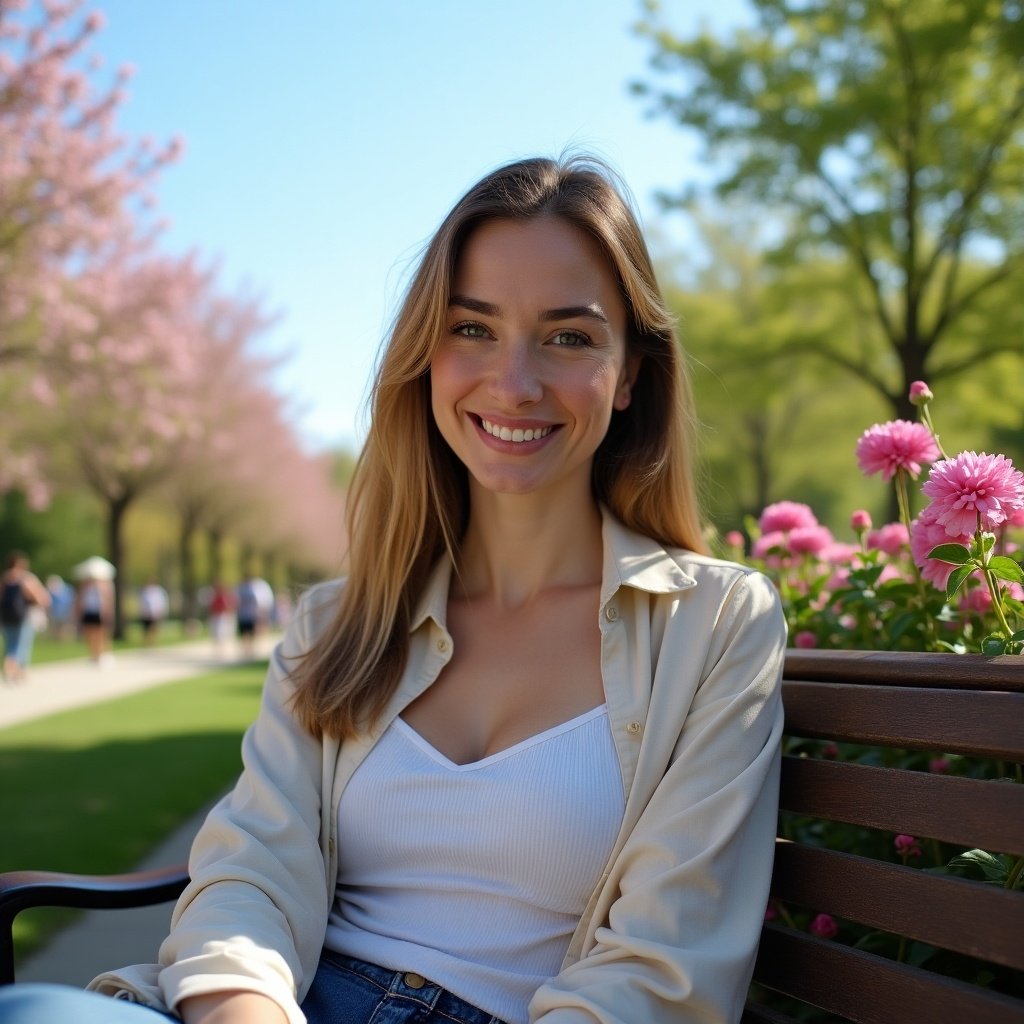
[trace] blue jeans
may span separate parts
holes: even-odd
[[[325,950],[312,985],[301,1007],[310,1024],[503,1024],[500,1020],[417,975],[386,969]],[[5,1024],[165,1024],[178,1018],[143,1006],[60,985],[24,984],[0,988],[0,1023]]]
[[[2,630],[5,658],[10,658],[23,668],[28,667],[31,657],[35,632],[27,614],[22,623],[15,625],[3,625]]]

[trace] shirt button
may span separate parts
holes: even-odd
[[[619,618],[619,613],[617,607],[613,605],[610,605],[606,608],[605,613],[606,619],[611,622],[615,622]]]
[[[632,721],[627,724],[626,729],[629,734],[634,735],[639,734],[642,729],[642,723],[638,721]]]
[[[446,653],[449,649],[450,645],[448,639],[442,638],[437,640],[436,645],[437,649],[442,653]]]
[[[413,972],[407,972],[404,976],[404,981],[407,986],[413,989],[418,989],[422,987],[426,984],[426,979],[420,974]]]

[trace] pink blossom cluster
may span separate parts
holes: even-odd
[[[44,504],[55,485],[86,486],[108,505],[162,487],[198,527],[232,535],[243,544],[283,552],[300,564],[333,568],[340,562],[343,499],[333,482],[329,461],[303,451],[284,398],[272,390],[268,376],[277,363],[254,349],[272,319],[257,300],[222,293],[213,271],[195,255],[169,256],[158,249],[161,231],[153,191],[159,172],[181,154],[182,143],[127,139],[115,124],[132,68],[105,75],[88,51],[104,20],[99,11],[84,17],[83,0],[47,0],[31,5],[8,0],[0,13],[0,224],[11,230],[0,232],[0,355],[7,404],[0,422],[0,490],[18,486],[33,505]]]
[[[948,536],[955,537],[973,534],[976,530],[995,531],[1024,510],[1024,476],[1006,456],[965,451],[953,458],[935,463],[921,491],[932,500],[928,509],[934,521],[943,527]]]
[[[932,500],[911,525],[911,550],[924,578],[943,590],[956,565],[926,557],[936,546],[955,542],[969,548],[976,530],[993,532],[1016,522],[1024,510],[1024,475],[1004,456],[968,451],[934,465],[921,491]]]
[[[824,913],[819,913],[812,920],[809,927],[810,932],[814,935],[820,938],[830,939],[835,937],[839,931],[839,926],[835,920],[831,915]]]
[[[900,471],[905,472],[915,480],[921,472],[923,463],[931,463],[938,459],[940,452],[931,432],[925,425],[904,420],[895,420],[868,428],[857,442],[856,455],[859,467],[865,475],[881,474],[883,480],[889,481]]]
[[[905,859],[911,857],[920,857],[922,852],[920,847],[916,838],[912,836],[903,834],[898,834],[894,840],[894,847],[897,853]]]

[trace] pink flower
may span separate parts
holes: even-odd
[[[855,545],[833,541],[821,549],[818,553],[821,559],[831,565],[845,566],[851,564],[856,556],[860,554],[860,549]]]
[[[804,630],[796,633],[794,637],[794,644],[797,648],[806,649],[815,648],[817,645],[817,638],[813,632]]]
[[[1011,515],[1024,507],[1024,474],[1014,468],[1012,462],[1003,456],[965,451],[951,459],[942,460],[934,465],[921,491],[933,500],[928,510],[934,510],[934,520],[942,525],[950,537],[973,533],[979,526],[986,530],[993,530],[1007,521]]]
[[[891,556],[897,556],[906,548],[910,540],[909,534],[905,526],[900,522],[887,523],[880,528],[869,533],[866,546],[870,549],[878,549]]]
[[[984,615],[992,609],[992,596],[987,586],[983,584],[962,591],[958,603],[961,610],[978,613]],[[1003,594],[1017,600],[1024,600],[1024,589],[1020,584],[1012,583],[1001,583],[1000,588]],[[980,578],[980,573],[973,576]]]
[[[724,537],[725,543],[731,547],[741,549],[745,546],[745,536],[739,531],[734,530],[726,533]]]
[[[936,774],[944,774],[948,772],[950,767],[950,763],[948,759],[943,757],[935,757],[929,763],[929,772]]]
[[[986,614],[992,608],[992,597],[987,586],[983,583],[979,586],[974,586],[969,589],[965,586],[960,592],[958,604],[959,608],[964,611]]]
[[[862,509],[854,511],[851,515],[850,525],[852,530],[857,533],[871,529],[872,525],[872,520],[869,512]]]
[[[910,388],[909,397],[911,404],[919,407],[933,400],[934,396],[925,381],[917,380],[912,383]]]
[[[894,845],[897,853],[904,858],[912,856],[917,857],[921,856],[921,851],[919,846],[915,837],[903,834],[895,836]]]
[[[1024,505],[1021,508],[1011,512],[1008,511],[1007,525],[1013,527],[1024,527]]]
[[[752,553],[757,558],[764,558],[768,553],[777,548],[785,551],[787,547],[787,540],[784,533],[778,531],[775,531],[764,534],[755,541]]]
[[[812,510],[805,504],[789,501],[782,501],[769,505],[763,510],[759,522],[760,530],[764,533],[792,530],[796,528],[816,526],[818,522]]]
[[[883,480],[888,481],[900,470],[905,470],[915,480],[921,471],[921,463],[934,461],[939,458],[939,450],[929,429],[924,425],[904,420],[895,420],[882,424],[877,424],[866,430],[857,443],[856,454],[859,467],[866,476],[881,473]]]
[[[833,917],[824,913],[816,915],[810,924],[809,929],[812,934],[818,937],[827,939],[832,938],[838,933],[839,929],[837,924]]]
[[[818,554],[833,543],[833,536],[827,527],[815,525],[811,526],[796,527],[789,532],[787,545],[790,552],[795,555],[806,554]]]
[[[950,575],[956,567],[954,564],[927,558],[928,553],[938,545],[946,543],[961,543],[968,547],[971,542],[971,534],[954,537],[950,537],[943,526],[936,521],[932,506],[928,506],[911,525],[910,546],[913,559],[921,570],[922,577],[938,588],[944,590]]]
[[[837,744],[831,741],[824,744],[821,749],[821,756],[825,758],[825,759],[834,760],[838,759],[840,752]]]

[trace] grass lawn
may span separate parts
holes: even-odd
[[[114,873],[130,870],[171,831],[229,786],[240,769],[239,745],[242,733],[256,715],[266,663],[251,663],[139,692],[119,699],[64,712],[0,730],[0,871],[30,868],[91,873]],[[20,915],[16,921],[16,941],[21,952],[37,947],[69,914],[41,909]]]
[[[32,664],[38,664],[87,657],[89,652],[85,641],[75,636],[58,639],[48,632],[35,635],[32,656]],[[206,635],[205,630],[195,635],[186,636],[182,622],[178,620],[168,620],[162,624],[157,641],[160,646],[200,639]],[[112,646],[113,651],[143,647],[143,636],[141,624],[134,622],[129,622],[126,627],[124,640],[113,641]]]

